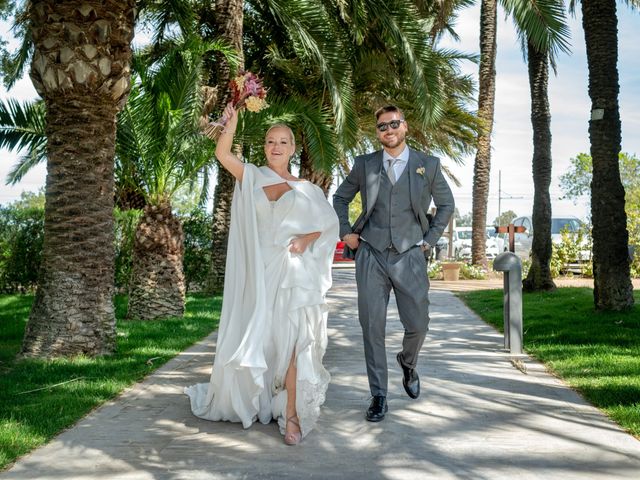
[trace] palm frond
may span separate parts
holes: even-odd
[[[7,176],[6,184],[17,184],[31,168],[41,162],[46,160],[46,156],[45,107],[42,101],[20,103],[18,100],[10,99],[5,103],[0,100],[0,147],[13,151],[27,150],[27,154],[22,156]]]
[[[11,29],[14,36],[20,41],[20,45],[16,51],[11,54],[7,52],[3,55],[2,64],[3,81],[7,89],[12,88],[18,80],[22,78],[33,52],[33,41],[30,29],[28,27],[28,19],[26,5],[24,7],[15,11],[14,22]]]
[[[564,0],[500,0],[507,14],[513,18],[522,45],[526,45],[528,41],[539,51],[548,52],[552,61],[561,52],[570,53],[570,30],[566,20],[565,5]]]
[[[176,40],[174,49],[169,50],[163,58],[149,65],[137,57],[133,62],[135,72],[131,93],[127,104],[118,117],[117,144],[117,184],[140,193],[151,203],[169,198],[183,186],[193,182],[210,163],[213,156],[213,145],[199,132],[199,123],[203,108],[202,90],[203,56],[220,45],[193,37]]]
[[[320,2],[305,0],[269,0],[269,8],[273,16],[281,27],[286,30],[299,57],[311,59],[319,69],[333,112],[337,135],[343,139],[344,143],[354,143],[358,125],[353,121],[355,116],[353,102],[353,92],[351,82],[352,73],[349,58],[349,45],[332,17]]]
[[[196,20],[193,2],[182,0],[144,0],[137,3],[140,10],[143,22],[148,23],[154,32],[152,40],[152,44],[156,47],[162,44],[169,35],[177,28],[183,36],[190,36],[195,32]]]

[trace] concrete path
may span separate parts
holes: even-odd
[[[528,358],[523,358],[527,373],[513,367],[509,356],[501,350],[502,337],[473,314],[449,291],[432,291],[432,327],[419,368],[424,392],[418,400],[409,400],[401,387],[401,374],[394,361],[401,339],[401,327],[392,301],[387,341],[390,372],[389,414],[381,424],[367,423],[363,417],[369,398],[357,313],[353,269],[335,270],[335,284],[331,292],[330,340],[325,362],[333,377],[318,427],[298,447],[285,447],[275,425],[256,424],[246,431],[238,424],[202,421],[190,415],[187,397],[181,393],[184,385],[207,381],[215,345],[215,334],[185,352],[113,402],[97,410],[44,447],[27,456],[1,475],[0,479],[79,480],[278,479],[299,478],[332,479],[554,479],[640,479],[640,441],[624,433],[598,411]]]

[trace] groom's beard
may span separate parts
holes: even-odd
[[[380,138],[380,141],[383,146],[389,148],[394,148],[398,146],[404,142],[406,137],[406,132],[397,131],[395,135],[388,138],[384,137]]]

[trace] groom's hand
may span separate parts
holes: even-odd
[[[352,234],[348,234],[343,237],[343,241],[347,244],[347,246],[353,250],[356,250],[358,247],[360,242],[359,239],[359,235],[354,233],[350,233]]]

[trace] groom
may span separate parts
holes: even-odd
[[[441,171],[439,159],[408,148],[405,139],[408,127],[401,109],[389,104],[376,112],[376,134],[384,150],[356,157],[352,170],[333,196],[333,204],[340,221],[340,237],[355,254],[359,318],[363,333],[365,357],[372,400],[365,417],[374,423],[383,420],[387,410],[387,361],[385,347],[386,313],[391,287],[394,291],[400,318],[404,328],[403,348],[396,356],[403,373],[403,386],[408,395],[415,400],[420,394],[420,385],[416,367],[420,350],[428,330],[428,293],[429,285],[426,260],[430,249],[437,242],[454,211],[454,200],[450,189]],[[357,192],[361,193],[363,211],[352,227],[348,218],[348,207]],[[438,210],[430,223],[427,216],[432,198]]]

